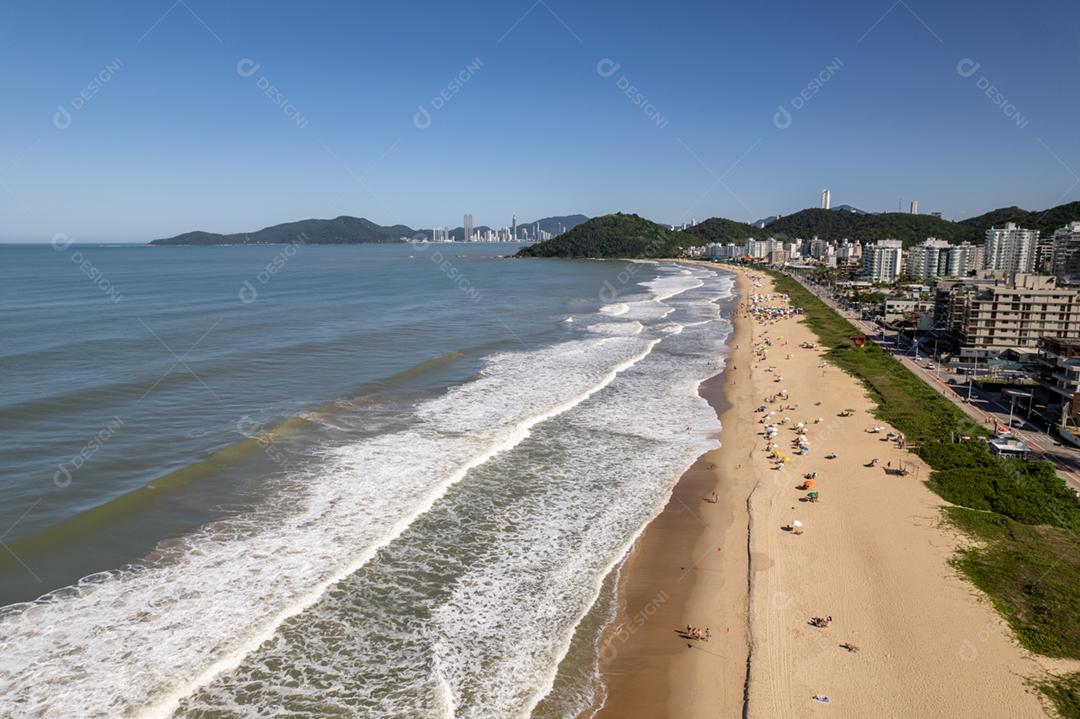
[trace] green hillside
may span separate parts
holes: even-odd
[[[687,238],[687,244],[694,245],[702,245],[710,243],[727,243],[744,244],[748,238],[753,237],[759,238],[765,236],[768,231],[760,229],[748,224],[721,218],[711,218],[681,232]]]
[[[677,256],[684,245],[693,244],[687,236],[632,214],[616,213],[590,219],[558,237],[523,248],[517,253],[517,257],[604,258],[620,257],[629,258],[656,258]]]
[[[1014,222],[1027,229],[1037,229],[1045,236],[1052,236],[1055,231],[1074,221],[1080,221],[1080,201],[1058,206],[1044,211],[1028,211],[1018,207],[1002,208],[960,222],[959,224],[969,227],[983,237],[986,229],[992,227],[1000,227],[1007,222]]]
[[[956,243],[967,241],[977,241],[983,237],[986,228],[978,229],[973,225],[965,225],[929,215],[914,215],[906,213],[890,213],[866,215],[839,210],[807,209],[777,220],[758,232],[766,236],[793,238],[810,238],[816,236],[822,239],[838,241],[845,239],[867,242],[885,239],[898,239],[908,246],[924,241],[930,236]]]

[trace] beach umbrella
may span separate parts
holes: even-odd
[[[814,498],[818,498],[820,494],[816,491],[812,491],[808,493],[808,497]]]
[[[796,527],[802,527],[803,525],[801,521],[796,519],[791,522],[791,526]]]
[[[809,487],[813,487],[816,486],[816,482],[813,480],[808,480],[804,482],[805,486]]]

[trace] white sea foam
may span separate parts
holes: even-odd
[[[613,322],[599,323],[588,325],[586,328],[590,333],[617,336],[632,336],[639,335],[644,331],[644,326],[640,322],[632,321],[626,322]]]
[[[533,352],[492,357],[483,377],[419,408],[419,424],[409,431],[386,435],[329,453],[327,467],[281,496],[282,508],[276,517],[255,517],[212,525],[184,541],[184,550],[170,552],[169,561],[85,583],[50,600],[7,611],[0,624],[6,650],[0,657],[0,695],[23,716],[64,714],[64,707],[85,706],[90,717],[140,711],[145,717],[169,713],[178,700],[219,673],[235,667],[245,654],[269,638],[281,622],[316,602],[330,585],[358,569],[473,468],[524,439],[532,426],[574,406],[611,381],[615,373],[646,356],[656,341],[612,337],[565,343]],[[529,382],[541,366],[559,373],[558,382]]]
[[[324,451],[321,466],[278,486],[275,503],[263,513],[220,523],[161,549],[161,560],[140,568],[97,576],[38,604],[9,609],[0,616],[0,712],[5,716],[163,716],[181,703],[181,711],[218,710],[245,717],[277,712],[288,702],[353,714],[362,702],[372,717],[417,716],[500,717],[525,716],[550,688],[576,626],[594,601],[604,578],[648,520],[661,508],[673,482],[695,455],[715,444],[716,417],[697,394],[697,383],[722,367],[723,319],[708,327],[710,298],[725,290],[712,272],[664,273],[617,315],[623,321],[591,324],[595,336],[532,351],[492,356],[478,379],[418,406],[410,428]],[[377,590],[422,614],[390,615],[383,605],[349,600]],[[412,579],[440,571],[456,578],[437,592]],[[503,509],[478,510],[505,491]],[[389,653],[382,630],[406,649]],[[694,317],[694,325],[659,318]],[[692,295],[707,281],[710,296]],[[289,670],[293,678],[282,684],[276,674]],[[374,613],[376,621],[357,621],[362,612]],[[502,520],[478,526],[500,510]],[[345,578],[333,597],[326,591]]]
[[[629,306],[625,303],[621,302],[602,306],[599,310],[602,314],[613,316],[623,315],[629,310]]]

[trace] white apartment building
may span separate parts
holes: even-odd
[[[905,274],[924,280],[941,275],[942,255],[947,263],[947,252],[950,245],[947,241],[934,238],[929,238],[923,242],[908,249],[905,265]]]
[[[1012,273],[1034,273],[1039,235],[1038,231],[1021,228],[1014,223],[1006,223],[1005,227],[1000,229],[994,228],[988,229],[986,233],[985,254],[983,269],[1002,271]]]
[[[901,275],[903,253],[902,242],[898,240],[881,240],[865,245],[863,252],[863,275],[875,283],[894,283]]]
[[[970,270],[974,269],[976,246],[969,243],[953,245],[946,241],[934,238],[929,239],[909,249],[905,263],[905,273],[923,280],[944,276],[955,277],[965,276]]]

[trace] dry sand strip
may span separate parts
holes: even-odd
[[[1054,663],[1025,652],[986,599],[947,564],[964,539],[940,523],[943,501],[923,485],[929,470],[917,457],[882,439],[893,429],[873,417],[874,406],[857,380],[822,361],[819,350],[799,347],[817,339],[797,318],[755,323],[739,312],[729,369],[701,390],[721,415],[723,447],[702,457],[680,480],[667,507],[640,537],[621,574],[619,613],[603,639],[601,668],[609,695],[595,716],[608,718],[705,717],[787,718],[800,716],[940,718],[1046,716],[1036,692],[1025,683]],[[764,403],[777,412],[770,421],[790,417],[774,440],[791,461],[774,471],[756,408]],[[739,295],[772,294],[770,279],[740,270]],[[689,624],[712,629],[710,642],[686,641],[675,632]],[[793,453],[794,424],[805,422],[811,450],[806,456]],[[807,503],[802,475],[816,471],[820,502]],[[763,361],[754,360],[753,347],[767,338],[773,345]],[[809,625],[811,617],[832,615],[833,621],[824,629]],[[909,476],[890,476],[885,469],[903,461]],[[801,535],[782,530],[796,518],[803,523]],[[713,490],[721,497],[716,504],[702,501]],[[788,399],[764,402],[784,388]],[[844,642],[859,647],[856,653],[840,647]],[[829,704],[815,702],[814,695],[829,697]],[[836,416],[850,407],[852,417]]]
[[[757,324],[757,340],[771,339],[773,347],[751,372],[758,401],[787,388],[787,399],[769,406],[798,405],[773,417],[791,417],[774,441],[792,461],[775,471],[764,451],[757,455],[754,469],[761,479],[752,497],[750,626],[752,640],[748,716],[773,719],[807,714],[840,717],[1044,717],[1040,700],[1024,679],[1042,675],[1039,663],[1018,646],[1006,624],[977,590],[958,576],[948,563],[962,539],[941,526],[940,508],[946,504],[923,485],[929,470],[914,454],[899,449],[883,435],[894,430],[872,416],[874,406],[857,380],[820,360],[820,350],[798,347],[817,338],[795,318]],[[806,421],[811,452],[800,457],[791,451],[792,423]],[[816,472],[820,502],[804,502],[806,492],[797,490],[806,473]],[[811,617],[832,615],[833,622],[824,630],[808,625]],[[892,476],[885,470],[902,462],[911,473],[906,477]],[[797,518],[804,524],[802,535],[781,530]],[[771,293],[771,282],[763,277],[756,292]],[[841,410],[855,409],[854,417],[837,417]],[[815,694],[829,697],[827,706],[814,700]],[[856,653],[840,647],[844,642],[859,647]],[[880,433],[866,432],[870,427],[883,427]]]

